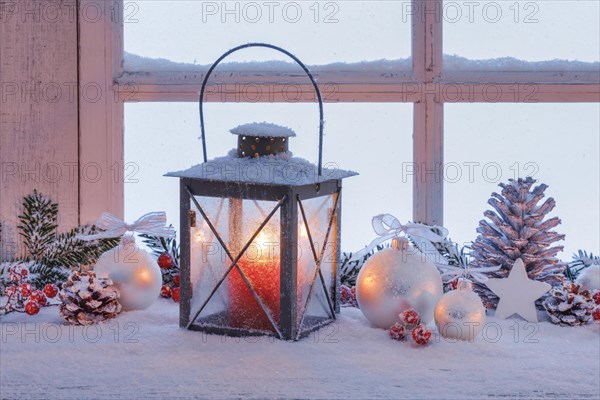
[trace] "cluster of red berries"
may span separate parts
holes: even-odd
[[[42,307],[50,305],[48,300],[57,296],[59,290],[57,286],[53,284],[46,284],[42,290],[34,290],[31,284],[27,282],[29,275],[29,271],[23,266],[13,267],[9,268],[10,280],[10,284],[6,289],[7,300],[5,305],[0,308],[4,313],[14,312],[23,312],[29,315],[36,315]]]
[[[157,261],[162,273],[163,284],[161,288],[161,296],[164,298],[172,298],[176,302],[180,302],[180,280],[179,269],[174,259],[168,252],[164,252],[159,256]]]
[[[595,301],[596,306],[593,312],[592,313],[592,317],[596,322],[600,324],[600,291],[596,291],[593,296],[593,300]]]
[[[390,328],[389,333],[391,338],[398,341],[406,341],[408,336],[409,331],[414,342],[419,345],[424,345],[428,343],[433,333],[421,322],[420,314],[415,310],[411,308],[406,310],[399,315],[401,322],[397,322]]]
[[[350,307],[358,307],[356,296],[356,286],[350,287],[346,285],[341,285],[340,290],[340,302],[341,306]]]

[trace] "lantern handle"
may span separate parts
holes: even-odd
[[[208,80],[213,71],[224,58],[239,50],[251,47],[260,47],[269,48],[280,52],[292,58],[303,70],[309,78],[315,90],[319,104],[319,143],[318,166],[318,175],[322,176],[322,159],[323,137],[324,120],[323,109],[323,102],[321,93],[313,76],[306,66],[294,55],[281,47],[265,43],[249,43],[232,48],[219,57],[211,66],[207,72],[202,83],[199,100],[199,106],[201,137],[204,162],[207,163],[207,155],[205,133],[203,105],[204,99],[204,95]]]

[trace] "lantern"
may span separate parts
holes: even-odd
[[[286,50],[269,44],[251,43],[229,50],[212,65],[203,81],[199,103],[204,162],[187,170],[166,174],[180,179],[181,238],[180,287],[180,325],[188,329],[235,336],[256,335],[270,335],[287,340],[296,340],[333,321],[339,311],[339,255],[342,179],[357,174],[349,171],[322,168],[323,118],[322,98],[314,78],[302,62]],[[255,123],[239,126],[231,131],[237,138],[237,147],[226,156],[207,161],[203,109],[203,99],[207,81],[214,68],[229,54],[248,47],[266,47],[286,54],[299,64],[310,79],[319,103],[319,149],[318,166],[289,153],[289,142],[295,135],[291,129],[267,123]]]

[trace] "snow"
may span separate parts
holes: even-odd
[[[182,171],[169,172],[164,176],[187,178],[193,178],[211,181],[250,183],[272,185],[283,185],[298,186],[333,180],[341,179],[357,175],[356,172],[339,169],[334,163],[328,163],[329,168],[323,168],[321,177],[319,176],[317,166],[304,159],[295,156],[290,152],[257,158],[238,158],[236,150],[232,149],[227,156],[216,158],[205,163],[199,164]]]
[[[530,61],[522,60],[512,57],[504,57],[485,59],[471,59],[453,54],[443,54],[444,69],[450,72],[457,71],[530,71],[534,72],[547,71],[559,71],[572,70],[596,72],[600,71],[600,63],[572,60],[556,59],[544,61]],[[162,58],[151,58],[125,52],[124,59],[124,71],[127,76],[139,75],[144,78],[153,73],[181,71],[190,72],[205,72],[209,66],[204,65],[176,62]],[[384,70],[389,72],[410,71],[413,66],[410,57],[391,60],[386,59],[348,63],[339,62],[323,65],[309,65],[310,70],[321,72],[350,70],[355,71],[379,71]],[[299,68],[295,63],[273,60],[271,61],[229,62],[225,63],[227,71],[233,72],[254,71],[275,71],[279,73],[292,72],[297,73]]]
[[[265,122],[259,123],[255,122],[246,124],[240,125],[230,130],[232,134],[240,136],[263,137],[272,137],[276,138],[285,137],[295,137],[296,135],[294,131],[287,127]]]
[[[202,72],[207,71],[210,65],[206,65],[177,62],[162,58],[156,58],[146,57],[131,53],[125,52],[124,57],[124,68],[125,74],[130,75],[140,72],[144,73],[159,72],[183,71],[190,72]],[[358,70],[370,70],[375,66],[392,71],[399,68],[406,70],[411,68],[411,60],[407,58],[406,59],[365,61],[353,63],[348,63],[338,62],[324,65],[312,66],[308,66],[310,70],[317,68],[321,71],[334,71],[351,67]],[[297,73],[300,68],[296,63],[277,60],[269,61],[225,62],[222,65],[226,65],[228,71],[265,71],[292,72]]]
[[[582,285],[592,290],[600,290],[600,265],[597,264],[598,260],[593,260],[594,264],[584,269],[577,278],[576,281],[577,284]]]
[[[85,328],[66,325],[58,315],[57,307],[46,308],[34,317],[14,313],[3,317],[0,326],[0,385],[3,399],[162,399],[166,398],[255,399],[470,399],[509,398],[532,399],[597,399],[600,395],[600,326],[591,324],[583,327],[564,328],[545,322],[530,325],[519,319],[501,320],[490,316],[487,321],[487,339],[480,335],[472,343],[443,340],[435,334],[430,345],[422,348],[391,340],[386,331],[370,327],[358,309],[344,308],[337,322],[294,344],[268,338],[236,339],[183,330],[178,327],[178,306],[170,300],[160,299],[145,311],[125,312],[112,321]]]
[[[568,70],[600,72],[600,62],[587,62],[572,60],[555,59],[544,61],[528,61],[522,60],[512,57],[504,57],[478,60],[474,59],[470,59],[456,55],[444,54],[443,59],[444,69],[451,71],[530,71],[534,72],[551,71],[563,71]]]

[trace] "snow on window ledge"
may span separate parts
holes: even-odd
[[[557,59],[545,61],[527,61],[518,59],[511,57],[477,60],[470,59],[456,55],[444,54],[443,59],[444,70],[449,72],[462,71],[507,71],[530,72],[548,72],[573,71],[600,72],[600,62],[586,62],[574,60],[567,60]]]

